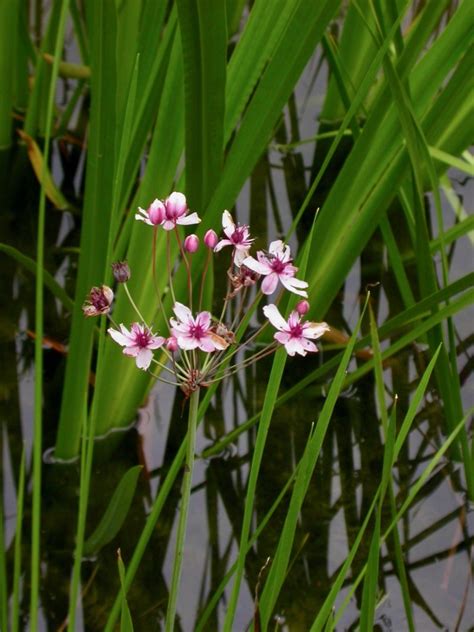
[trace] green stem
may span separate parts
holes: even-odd
[[[32,477],[33,483],[32,502],[31,564],[30,621],[30,632],[36,632],[38,628],[40,561],[41,509],[42,442],[43,363],[43,339],[44,319],[43,308],[44,304],[43,287],[44,253],[44,238],[46,218],[46,197],[45,190],[46,170],[50,153],[50,144],[54,111],[55,91],[67,12],[68,0],[63,0],[60,15],[55,45],[53,66],[49,88],[44,149],[44,157],[42,173],[38,217],[37,240],[37,268],[35,292],[35,377],[34,400],[34,439]]]
[[[184,548],[192,481],[194,462],[196,431],[198,415],[199,397],[199,389],[191,394],[190,399],[188,421],[187,448],[185,467],[182,485],[181,510],[180,512],[176,544],[173,573],[170,593],[166,618],[166,632],[172,632],[174,628],[178,593],[181,575]]]

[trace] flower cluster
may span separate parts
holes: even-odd
[[[259,249],[254,257],[250,253],[254,240],[251,236],[249,226],[236,223],[228,211],[224,211],[222,217],[223,236],[221,240],[213,229],[206,231],[203,240],[207,253],[198,293],[193,288],[190,257],[200,249],[200,238],[193,233],[181,239],[179,227],[198,224],[201,220],[196,212],[189,212],[185,196],[181,193],[175,192],[163,201],[155,199],[147,209],[140,208],[135,218],[154,228],[152,268],[156,286],[155,238],[158,226],[166,230],[167,248],[167,280],[172,302],[171,308],[174,315],[167,319],[168,337],[155,334],[142,317],[130,294],[127,283],[131,273],[126,262],[113,263],[114,279],[121,283],[140,321],[133,323],[129,329],[122,324],[117,327],[109,313],[114,297],[112,289],[104,285],[92,289],[83,307],[85,316],[108,314],[114,326],[108,329],[111,338],[122,347],[125,355],[134,357],[138,368],[149,371],[152,363],[161,369],[158,379],[178,385],[188,395],[195,390],[229,375],[272,352],[281,344],[290,356],[317,352],[315,341],[329,331],[329,325],[303,320],[310,307],[307,299],[307,283],[297,277],[298,269],[293,263],[290,246],[279,240],[271,242],[267,251]],[[219,319],[202,308],[204,286],[211,257],[226,247],[231,248],[231,258],[227,273],[227,289]],[[173,283],[175,266],[171,264],[172,230],[188,275],[188,306],[176,300]],[[264,323],[244,339],[240,330],[242,319],[265,295],[273,295],[280,287],[281,291],[273,302],[263,307]],[[277,304],[284,290],[303,297],[286,320],[279,311]],[[259,344],[261,331],[270,323],[276,329],[271,344]],[[238,351],[254,347],[253,355],[243,358]],[[158,306],[164,311],[163,297],[157,288]],[[198,308],[193,312],[193,304],[198,296]],[[174,379],[162,377],[164,372],[170,373]],[[241,357],[240,362],[231,363],[237,357]],[[159,349],[159,360],[153,353]]]

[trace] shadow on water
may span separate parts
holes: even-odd
[[[337,404],[300,518],[288,576],[277,604],[275,630],[308,631],[359,530],[380,481],[383,452],[373,378],[371,373],[342,394]],[[88,631],[102,630],[119,586],[114,553],[120,547],[125,561],[130,559],[160,482],[169,468],[184,435],[181,394],[157,386],[140,412],[137,426],[97,444],[86,533],[93,531],[125,470],[138,463],[144,466],[126,521],[116,537],[83,564],[82,605]],[[465,629],[474,618],[474,602],[468,600],[474,536],[473,512],[466,505],[462,476],[455,462],[438,468],[399,527],[418,630]],[[220,455],[197,462],[179,608],[181,630],[191,630],[236,557],[248,474],[256,432],[254,427]],[[2,481],[8,572],[11,577],[19,462],[23,444],[27,454],[27,473],[31,468],[34,294],[34,277],[11,258],[0,252],[0,358],[1,368],[0,398]],[[79,465],[44,462],[41,601],[43,629],[61,630],[66,616],[78,501]],[[249,217],[264,246],[267,236],[284,236],[308,189],[308,172],[314,171],[326,148],[319,143],[313,156],[304,148],[281,153],[273,148],[263,155],[249,183],[250,205],[243,195],[236,205],[239,217]],[[327,383],[315,383],[275,410],[258,484],[254,525],[259,524],[284,486],[301,455],[324,400]],[[178,478],[161,515],[128,596],[136,630],[161,629],[167,602],[179,495]],[[375,311],[386,317],[399,312],[400,300],[391,270],[386,266],[381,239],[375,234],[325,318],[334,326],[349,333],[358,318],[360,300],[369,285],[382,281],[373,293]],[[1,240],[35,258],[37,184],[21,147],[12,155],[2,155]],[[198,435],[198,453],[261,409],[271,365],[267,361],[228,382],[216,395]],[[443,443],[442,408],[435,389],[429,389],[395,469],[396,501],[401,505],[424,464]],[[45,315],[45,446],[54,444],[70,317],[48,294]],[[79,217],[48,208],[46,267],[68,290],[73,287],[80,226]],[[247,557],[244,594],[240,606],[238,624],[244,631],[252,620],[254,592],[266,558],[274,553],[287,507],[284,501]],[[381,551],[380,584],[382,591],[375,629],[397,631],[408,629],[397,577],[393,541],[389,539]],[[418,378],[428,362],[423,351],[412,346],[393,358],[385,375],[387,392],[398,394],[398,420],[403,420]],[[279,144],[295,143],[315,132],[297,112],[295,95],[274,137]],[[324,347],[322,353],[302,361],[295,358],[288,363],[281,391],[292,387],[331,354]],[[27,488],[24,523],[22,605],[26,620],[28,610],[30,505],[31,484]],[[62,159],[63,184],[74,192],[79,207],[81,195],[78,149],[74,147],[66,161]],[[337,630],[357,630],[362,592],[358,588]],[[365,538],[340,599],[365,563],[371,541]],[[224,598],[207,623],[207,630],[218,630],[226,607]],[[342,146],[327,177],[334,177],[347,152]],[[323,180],[313,205],[321,206],[328,186]],[[466,379],[473,367],[468,362],[464,368]],[[387,523],[390,517],[388,506],[382,516]],[[309,226],[300,225],[300,240]]]

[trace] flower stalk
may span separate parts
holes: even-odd
[[[189,400],[188,427],[186,449],[186,458],[183,475],[181,495],[181,505],[179,517],[171,586],[166,617],[165,632],[172,632],[174,628],[179,587],[181,577],[188,516],[194,467],[195,455],[196,432],[198,415],[199,399],[199,389],[196,389],[190,396]]]

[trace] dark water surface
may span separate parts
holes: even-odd
[[[308,630],[354,540],[379,483],[383,456],[380,416],[375,402],[374,379],[372,373],[340,396],[303,509],[293,551],[291,569],[279,600],[275,629],[296,632]],[[125,563],[129,560],[157,490],[185,434],[181,395],[165,385],[158,385],[139,412],[134,427],[98,443],[88,521],[88,534],[95,527],[123,473],[137,462],[145,466],[128,517],[117,537],[83,565],[83,614],[79,619],[77,630],[102,631],[118,587],[115,552],[120,546]],[[472,585],[473,507],[467,503],[462,467],[453,460],[439,466],[399,526],[417,627],[419,631],[472,629],[474,618]],[[12,570],[18,472],[22,445],[26,448],[28,481],[24,526],[22,591],[26,631],[28,605],[33,383],[34,276],[0,252],[0,406],[3,494],[8,570]],[[196,463],[182,583],[178,607],[182,630],[189,631],[235,558],[255,435],[255,427],[224,452]],[[58,630],[66,617],[78,499],[79,475],[78,464],[57,464],[46,451],[43,477],[41,630]],[[239,220],[250,220],[254,232],[274,239],[285,233],[307,190],[314,157],[314,143],[284,154],[272,148],[264,157],[236,203]],[[275,411],[259,479],[253,527],[261,521],[293,471],[324,401],[327,382],[312,385]],[[178,479],[162,514],[128,597],[136,630],[157,630],[162,626],[171,574],[179,490]],[[366,285],[381,282],[374,291],[379,324],[400,309],[400,298],[379,237],[375,234],[325,319],[333,326],[350,332],[357,320]],[[25,158],[18,152],[3,157],[2,178],[1,240],[35,257],[37,186]],[[198,454],[261,409],[271,363],[264,362],[222,385],[198,433]],[[433,384],[429,387],[395,470],[396,494],[400,501],[445,439],[442,406]],[[46,291],[45,334],[51,339],[45,349],[45,447],[54,445],[70,317]],[[73,293],[80,223],[78,216],[48,210],[46,267]],[[316,114],[319,110],[318,82],[325,83],[324,68],[313,88],[314,63],[307,70],[275,138],[281,144],[314,135]],[[255,589],[262,566],[275,549],[287,506],[284,501],[248,557],[235,631],[246,630],[253,616]],[[376,613],[377,629],[396,632],[408,629],[395,567],[392,541],[381,550],[380,603]],[[419,377],[430,359],[423,346],[412,346],[394,358],[384,374],[388,393],[398,394],[398,418],[402,421]],[[55,176],[69,196],[80,195],[82,162],[79,148],[63,153],[55,146],[54,163]],[[463,313],[454,320],[459,336],[459,366],[466,407],[472,400],[471,320]],[[288,361],[281,392],[297,383],[332,353],[323,344],[320,355]],[[450,259],[453,279],[465,273],[472,245],[467,237],[458,241]],[[357,630],[361,591],[356,591],[337,630]],[[342,603],[366,558],[371,539],[367,536],[338,602]],[[466,206],[472,197],[472,184],[452,173],[455,189]],[[206,629],[218,631],[227,607],[223,599]],[[450,205],[444,199],[446,228],[456,221]],[[342,149],[328,178],[334,178],[345,153]],[[314,205],[322,203],[327,182],[322,184]]]

